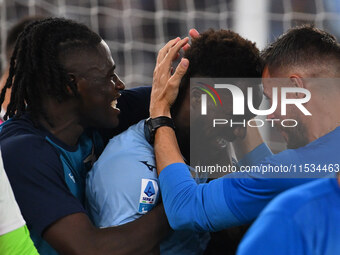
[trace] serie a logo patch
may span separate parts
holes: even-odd
[[[159,189],[157,181],[150,179],[142,179],[141,182],[141,190],[138,213],[144,214],[151,210],[154,207],[158,200],[158,195]]]

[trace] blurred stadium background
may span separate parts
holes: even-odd
[[[260,49],[280,35],[290,27],[305,23],[311,23],[332,33],[339,38],[340,34],[340,0],[0,0],[0,20],[1,70],[6,66],[5,49],[6,33],[10,27],[22,18],[28,15],[36,15],[66,17],[84,23],[100,34],[110,47],[117,66],[117,72],[125,82],[127,87],[131,87],[143,85],[151,85],[152,75],[156,57],[158,51],[168,40],[178,36],[187,36],[189,28],[195,28],[199,31],[204,31],[209,28],[220,29],[232,29],[250,40],[255,41]],[[267,132],[268,140],[272,141],[271,147],[276,151],[283,149],[279,137],[271,132]]]

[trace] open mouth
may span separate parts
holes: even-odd
[[[115,109],[119,109],[115,106],[117,106],[117,99],[113,100],[111,103],[111,107]]]
[[[119,110],[117,107],[117,103],[118,103],[117,99],[122,95],[120,94],[118,94],[111,103],[111,107],[114,109],[118,109]]]

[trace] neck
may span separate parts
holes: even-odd
[[[79,124],[79,120],[76,111],[75,103],[71,101],[65,102],[60,103],[55,100],[48,99],[44,104],[45,115],[40,115],[38,118],[39,123],[58,139],[64,143],[71,146],[75,146],[78,142],[79,137],[80,137],[84,130],[84,128]]]
[[[340,109],[340,105],[339,100],[330,100],[326,103],[324,102],[312,105],[314,106],[311,112],[312,116],[308,117],[306,124],[305,123],[309,142],[311,142],[323,136],[332,131],[340,125]]]
[[[313,121],[312,123],[308,124],[309,128],[308,134],[308,141],[311,142],[329,133],[339,126],[340,124],[340,120],[338,121],[334,120],[336,119],[330,120],[326,119],[322,118],[323,119],[319,119],[319,121]]]

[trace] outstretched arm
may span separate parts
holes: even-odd
[[[163,201],[170,224],[175,229],[192,229],[200,231],[216,231],[225,227],[232,222],[238,221],[229,209],[224,198],[223,185],[223,179],[217,180],[205,185],[197,185],[191,177],[187,168],[182,158],[177,142],[174,130],[168,127],[161,127],[156,130],[154,147],[155,151],[157,169],[159,176],[163,199]],[[170,72],[171,63],[183,45],[186,45],[188,38],[181,40],[177,39],[173,42],[169,42],[159,53],[156,67],[154,72],[153,87],[151,95],[150,112],[150,117],[155,118],[161,116],[166,116],[171,117],[170,112],[170,108],[177,96],[180,82],[188,67],[189,61],[183,58],[172,76]]]
[[[181,155],[177,142],[174,130],[172,128],[163,126],[156,130],[154,146],[155,151],[157,171],[158,171],[164,206],[170,225],[175,229],[189,229],[210,231],[214,231],[235,225],[246,223],[253,219],[268,201],[277,193],[278,189],[271,186],[272,182],[261,179],[252,178],[245,173],[237,173],[231,175],[235,178],[218,179],[206,184],[197,185],[192,179]],[[187,39],[181,40],[177,39],[173,46],[170,44],[166,45],[159,53],[156,67],[154,73],[153,87],[151,95],[150,112],[150,117],[155,118],[161,116],[166,116],[171,117],[170,112],[170,108],[177,95],[180,82],[188,67],[188,60],[182,59],[173,75],[170,74],[171,63],[177,54],[179,50],[187,41]],[[247,208],[251,208],[251,213],[247,213]]]
[[[150,117],[153,118],[164,116],[171,117],[170,109],[177,96],[180,82],[188,67],[189,63],[187,59],[183,58],[176,69],[175,73],[171,76],[171,63],[177,57],[179,50],[187,44],[189,39],[187,38],[181,39],[177,38],[167,43],[159,52],[153,78],[153,85],[151,94],[150,109]],[[156,159],[157,172],[160,173],[164,167],[173,163],[180,162],[184,163],[179,148],[174,131],[168,127],[162,127],[157,129],[154,146]]]

